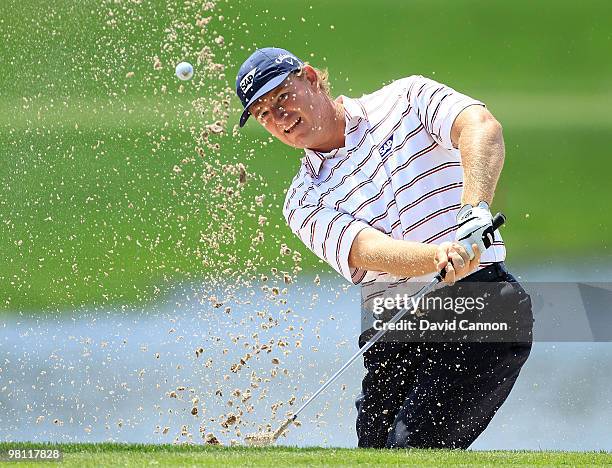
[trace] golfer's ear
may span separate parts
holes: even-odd
[[[303,68],[303,75],[308,82],[315,87],[317,87],[319,78],[315,70],[312,66],[306,64]]]

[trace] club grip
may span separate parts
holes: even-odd
[[[496,230],[504,224],[506,220],[506,218],[504,214],[500,212],[498,212],[493,218],[492,222],[493,230],[494,231]]]
[[[493,218],[492,222],[492,226],[483,232],[483,242],[486,248],[490,247],[492,240],[494,236],[494,231],[496,230],[504,224],[506,220],[505,214],[498,212]],[[446,275],[446,270],[444,267],[439,273],[440,280],[444,279]]]

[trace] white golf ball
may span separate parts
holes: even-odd
[[[177,77],[181,80],[188,80],[192,78],[194,72],[193,67],[190,63],[186,62],[180,62],[176,67],[175,72]]]

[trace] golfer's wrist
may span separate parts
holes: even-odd
[[[467,203],[463,204],[460,209],[457,213],[456,218],[457,223],[471,216],[465,216],[469,212],[476,216],[482,216],[489,217],[491,216],[490,209],[488,202],[481,200],[475,204]]]

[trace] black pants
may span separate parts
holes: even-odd
[[[426,343],[384,342],[377,343],[364,354],[364,364],[367,371],[362,383],[362,392],[356,402],[358,413],[356,425],[359,447],[384,448],[466,448],[481,434],[508,396],[531,349],[531,339],[526,342],[493,342]],[[483,282],[507,282],[511,287],[503,287],[508,295],[505,300],[516,301],[516,311],[525,316],[530,327],[533,320],[529,296],[501,262],[472,274],[464,280]],[[360,346],[365,343],[362,334]]]

